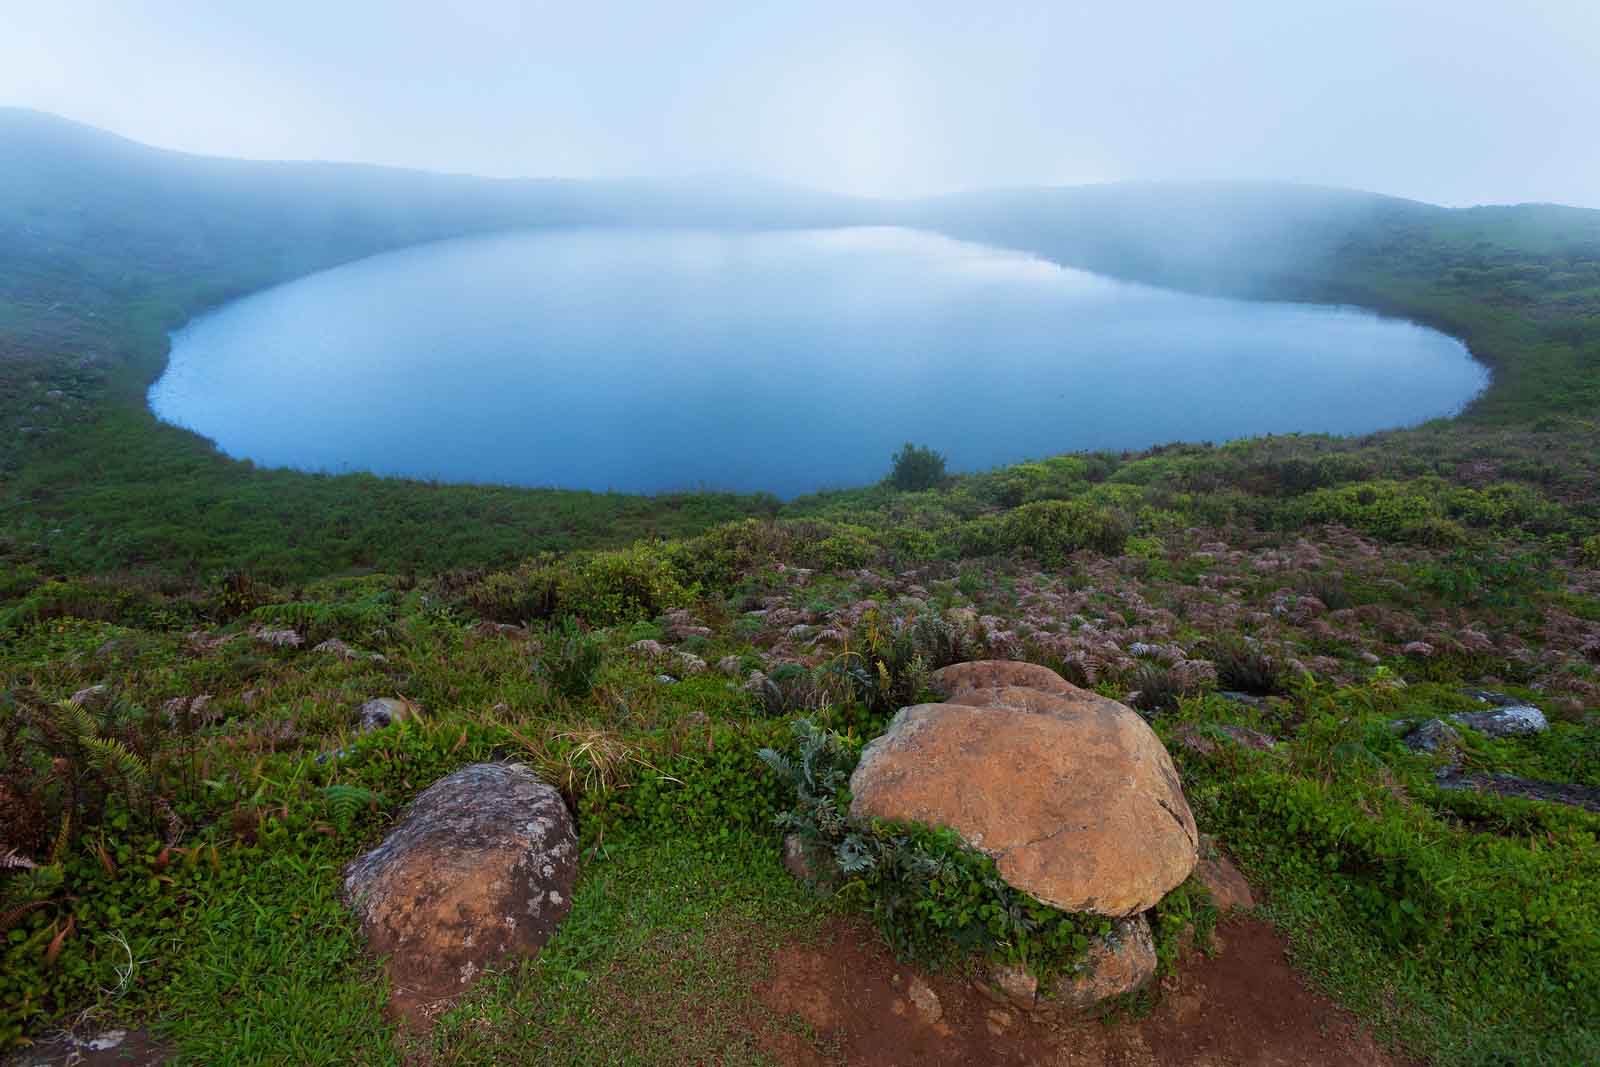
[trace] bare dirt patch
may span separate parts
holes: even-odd
[[[763,1005],[791,1022],[784,1032],[764,1041],[767,1053],[785,1065],[858,1064],[1048,1064],[1063,1067],[1166,1067],[1171,1064],[1198,1067],[1393,1067],[1410,1062],[1381,1048],[1351,1015],[1309,987],[1288,963],[1283,939],[1268,924],[1240,918],[1219,929],[1219,951],[1211,957],[1194,956],[1164,982],[1148,1017],[1107,1023],[1096,1020],[1053,1022],[995,1006],[956,978],[923,976],[938,996],[942,1012],[936,1020],[917,1010],[907,993],[915,973],[895,962],[874,930],[857,922],[833,921],[812,941],[787,945],[777,953],[773,978],[758,990]]]

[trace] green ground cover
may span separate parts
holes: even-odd
[[[0,1045],[82,1018],[149,1023],[193,1062],[495,1062],[535,1046],[549,1062],[588,1062],[626,1048],[638,1063],[700,1058],[759,1061],[761,1027],[790,1025],[753,1001],[751,962],[835,912],[880,916],[896,887],[870,884],[818,903],[781,872],[775,819],[797,800],[756,752],[794,749],[793,720],[807,718],[859,745],[922,689],[928,667],[960,657],[1024,657],[1142,708],[1176,755],[1199,823],[1234,851],[1307,974],[1413,1056],[1447,1064],[1600,1061],[1600,818],[1576,808],[1438,789],[1438,758],[1412,754],[1387,724],[1473,708],[1466,685],[1505,691],[1542,707],[1552,729],[1532,739],[1462,738],[1464,769],[1600,786],[1600,214],[1542,207],[1447,211],[1388,201],[1304,223],[1306,255],[1247,277],[1155,266],[1132,237],[1088,240],[1072,212],[1013,198],[1000,206],[1037,213],[1019,229],[940,203],[918,207],[918,221],[1130,277],[1269,298],[1349,301],[1449,328],[1495,369],[1494,385],[1460,418],[1357,438],[1294,436],[1053,457],[985,473],[942,477],[925,455],[897,481],[790,501],[693,493],[646,498],[255,470],[150,417],[141,398],[165,359],[165,330],[229,295],[397,243],[530,220],[526,205],[475,216],[303,212],[268,187],[157,213],[140,185],[103,180],[70,218],[11,173],[0,212],[0,688]],[[374,842],[413,794],[462,762],[501,756],[527,758],[574,803],[586,851],[572,916],[541,958],[492,975],[429,1036],[399,1034],[381,1015],[385,991],[336,895],[338,867]],[[354,737],[353,709],[375,696],[402,696],[426,710],[422,721]],[[1224,741],[1220,725],[1251,726],[1285,742],[1261,754]],[[974,950],[1004,953],[1006,933],[970,937]],[[1209,755],[1182,743],[1186,726],[1214,738]],[[711,1002],[717,1025],[673,1026]],[[261,633],[286,628],[300,644],[272,644]],[[1094,215],[1117,238],[1115,203]]]

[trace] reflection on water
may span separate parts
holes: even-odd
[[[1272,431],[1362,432],[1451,413],[1486,384],[1486,373],[1456,341],[1426,328],[1353,310],[1198,298],[1109,280],[1009,252],[900,228],[774,232],[555,230],[446,242],[375,257],[250,296],[195,321],[175,335],[169,371],[149,392],[156,414],[214,439],[226,453],[262,464],[543,486],[649,491],[701,487],[793,493],[873,481],[885,473],[891,452],[908,439],[945,451],[954,470],[971,470],[1077,449],[1124,449],[1177,440],[1222,440]]]

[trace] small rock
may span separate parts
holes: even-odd
[[[628,646],[628,650],[634,654],[653,659],[666,657],[666,648],[658,641],[646,639],[634,642]]]
[[[1422,641],[1412,641],[1403,645],[1401,650],[1403,654],[1425,657],[1431,657],[1435,651],[1432,645]]]
[[[344,642],[337,638],[330,638],[313,647],[312,651],[334,655],[346,660],[354,660],[361,658],[361,654]]]
[[[1036,1005],[1038,989],[1038,979],[1023,967],[1018,965],[1003,965],[995,968],[991,973],[991,980],[994,986],[1010,1004],[1021,1010],[1032,1011]]]
[[[69,699],[71,704],[77,707],[85,707],[100,703],[109,695],[109,688],[104,684],[96,684],[75,692]]]
[[[1491,738],[1500,738],[1538,733],[1548,729],[1548,724],[1541,710],[1530,705],[1509,705],[1498,707],[1491,711],[1459,713],[1450,716],[1453,722],[1473,728]]]
[[[414,721],[420,717],[420,707],[405,698],[374,698],[361,705],[357,712],[357,729],[363,733],[385,728],[397,722]]]
[[[658,684],[665,685],[672,685],[677,683],[678,679],[669,674],[662,673],[655,676],[655,680]]]
[[[930,1025],[939,1022],[943,1014],[943,1009],[938,995],[919,974],[912,978],[907,990],[907,996],[922,1021]]]
[[[1369,651],[1362,651],[1357,655],[1361,662],[1370,666],[1375,666],[1381,663],[1381,658],[1375,654]]]
[[[1208,835],[1202,835],[1200,855],[1194,874],[1207,892],[1213,906],[1223,913],[1234,910],[1248,910],[1254,907],[1253,894],[1247,881],[1232,862],[1216,845],[1215,840]]]
[[[736,655],[729,655],[720,659],[717,664],[718,672],[728,677],[737,678],[742,674],[741,658]]]
[[[1427,753],[1448,752],[1456,750],[1460,744],[1460,735],[1454,728],[1440,719],[1433,718],[1410,730],[1403,739],[1403,743],[1412,751]]]
[[[986,1017],[986,1027],[991,1034],[998,1037],[1004,1035],[1012,1025],[1014,1018],[1010,1012],[997,1008],[989,1010]]]
[[[809,886],[820,896],[826,896],[832,893],[838,877],[835,863],[824,847],[806,842],[797,832],[785,835],[783,842],[783,863],[786,870],[797,880]]]
[[[1582,808],[1591,812],[1600,813],[1600,787],[1542,781],[1509,775],[1464,773],[1454,768],[1447,768],[1436,774],[1435,781],[1439,788],[1458,791],[1465,790],[1536,800]]]
[[[707,670],[707,665],[704,659],[685,651],[677,651],[676,658],[681,671],[686,676],[691,676],[703,673]]]

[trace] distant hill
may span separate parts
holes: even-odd
[[[1451,214],[1447,209],[1414,201],[1349,190],[1265,182],[1127,183],[1076,187],[980,191],[909,204],[903,216],[908,224],[935,228],[955,236],[1029,251],[1071,266],[1162,285],[1239,295],[1274,295],[1286,286],[1297,287],[1325,279],[1337,258],[1355,242],[1379,233],[1425,226]]]
[[[349,164],[244,161],[210,158],[157,149],[39,112],[0,108],[0,228],[0,267],[0,297],[39,297],[37,279],[20,276],[17,267],[46,260],[74,265],[65,281],[81,296],[84,283],[124,291],[147,280],[167,284],[194,274],[266,281],[401,245],[471,233],[550,224],[807,225],[838,223],[860,215],[861,207],[843,198],[753,182],[498,180]],[[130,265],[137,263],[139,278],[129,277]]]

